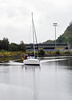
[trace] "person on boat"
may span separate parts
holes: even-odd
[[[24,58],[27,59],[27,54],[25,54]]]
[[[21,59],[23,63],[23,58],[21,58]]]
[[[35,59],[37,59],[37,56],[35,56]]]

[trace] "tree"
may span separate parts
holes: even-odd
[[[9,40],[7,38],[3,38],[2,43],[2,49],[7,50],[9,49]]]
[[[23,41],[21,41],[19,46],[19,50],[22,51],[26,51],[26,49],[25,45]]]
[[[44,50],[43,49],[39,50],[39,54],[38,52],[39,56],[44,56],[45,54]]]
[[[56,52],[57,55],[60,55],[60,51],[58,49]]]
[[[60,35],[57,40],[57,43],[65,43],[66,39],[65,36],[61,35]]]
[[[2,41],[0,39],[0,51],[2,48]]]
[[[18,51],[18,45],[15,43],[11,43],[9,46],[9,50],[12,51]]]

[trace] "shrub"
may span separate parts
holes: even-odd
[[[60,51],[58,49],[56,52],[57,55],[60,55]]]
[[[65,54],[70,54],[70,51],[66,51]]]
[[[45,51],[43,49],[39,50],[39,54],[38,52],[39,56],[44,56],[45,55]]]

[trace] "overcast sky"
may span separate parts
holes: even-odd
[[[38,42],[39,43],[43,42],[47,40],[52,39],[52,40],[55,39],[55,32],[54,28],[53,23],[57,23],[58,24],[57,27],[56,35],[57,39],[61,34],[63,34],[69,24],[72,20],[72,0],[0,0],[0,40],[1,40],[5,37],[9,39],[10,42],[20,43],[20,41],[24,41],[24,43],[27,43],[32,42],[32,38],[30,37],[32,37],[31,24],[31,12],[33,12],[33,15],[35,26]]]

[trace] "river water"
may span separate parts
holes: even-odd
[[[48,57],[40,60],[40,66],[24,66],[24,64],[20,62],[16,62],[13,60],[11,60],[7,62],[0,63],[0,100],[72,100],[72,57]]]

